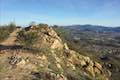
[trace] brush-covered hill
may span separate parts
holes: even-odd
[[[111,71],[112,75],[112,80],[119,80],[120,78],[119,76],[120,72],[120,27],[109,27],[94,25],[74,25],[70,26],[53,26],[54,29],[63,40],[68,44],[69,48],[78,52],[83,55],[85,55],[89,57],[93,60],[97,61],[103,65],[105,67]]]
[[[62,40],[54,30],[46,24],[40,24],[38,25],[32,25],[23,29],[18,32],[16,32],[16,40],[12,41],[15,43],[13,44],[8,45],[6,44],[1,44],[0,47],[0,80],[110,80],[111,74],[111,72],[104,67],[99,63],[93,60],[86,56],[81,55],[77,52],[73,50],[69,49],[69,48],[65,42],[63,41]]]

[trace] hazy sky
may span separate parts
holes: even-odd
[[[100,25],[113,26],[120,26],[120,0],[0,0],[0,24],[6,24],[10,22],[15,20],[16,23],[20,25],[24,25],[30,23],[31,21],[35,21],[38,23],[43,23],[54,24],[63,25],[80,24],[92,24],[96,25],[96,24]]]

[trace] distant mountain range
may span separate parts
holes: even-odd
[[[110,32],[120,32],[120,26],[118,27],[108,27],[96,25],[92,25],[86,24],[88,25],[76,25],[64,26],[64,27],[72,29],[79,30],[91,31],[102,32],[100,31],[104,32],[103,31],[107,32],[105,31]],[[63,27],[63,26],[62,25],[62,27]]]

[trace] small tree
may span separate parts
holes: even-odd
[[[38,24],[39,27],[48,27],[48,25],[43,23]]]
[[[29,46],[29,48],[33,47],[34,43],[37,41],[38,36],[36,32],[26,32],[22,30],[22,31],[19,32],[17,38],[19,40],[17,40],[22,46],[23,44],[23,46],[28,48]]]

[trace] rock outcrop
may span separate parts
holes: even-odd
[[[62,49],[64,46],[62,41],[58,36],[56,32],[50,27],[48,27],[47,25],[43,27],[40,27],[36,26],[35,28],[35,25],[33,30],[33,27],[28,30],[27,32],[38,32],[38,36],[39,36],[38,40],[34,46],[38,48],[49,47],[47,48],[56,49]]]

